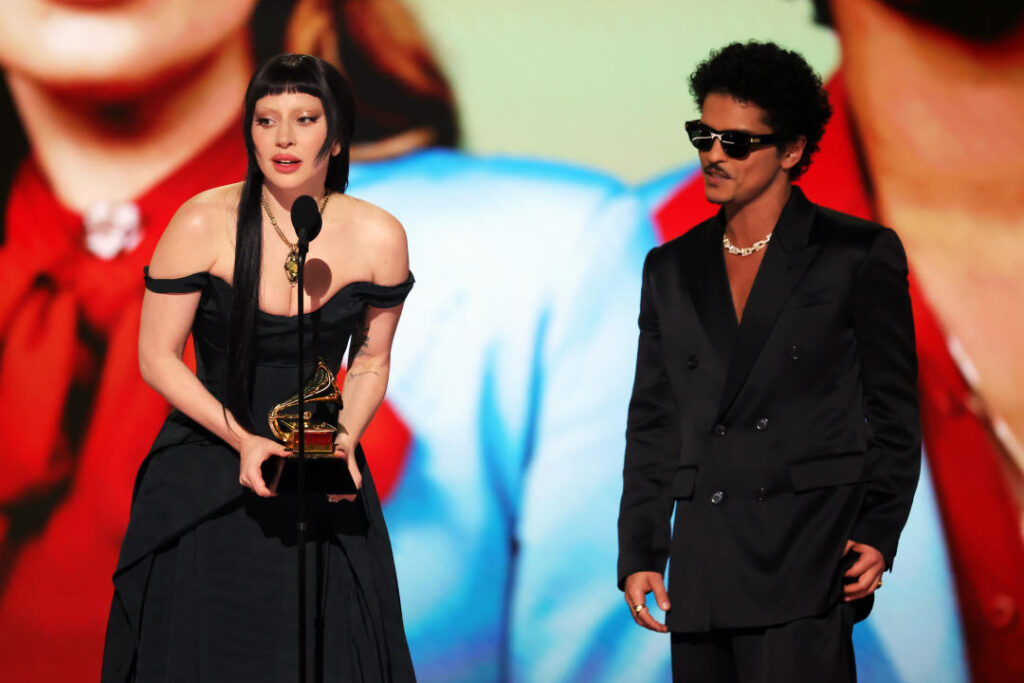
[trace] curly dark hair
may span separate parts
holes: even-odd
[[[701,109],[708,94],[721,93],[755,104],[766,112],[766,124],[783,137],[778,149],[802,135],[807,141],[801,160],[790,171],[790,178],[795,179],[804,173],[810,165],[812,155],[818,150],[825,126],[832,114],[827,92],[822,86],[822,81],[801,55],[770,42],[751,41],[744,43],[733,43],[710,54],[707,60],[699,64],[690,77],[690,92]]]

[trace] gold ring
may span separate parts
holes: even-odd
[[[638,613],[647,608],[645,604],[638,604],[633,607],[635,613]]]

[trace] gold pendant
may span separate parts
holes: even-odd
[[[284,264],[284,268],[289,282],[294,286],[298,280],[298,270],[299,266],[298,261],[298,254],[297,250],[293,249],[289,253]]]

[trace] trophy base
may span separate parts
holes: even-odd
[[[337,430],[333,428],[308,428],[305,430],[304,441],[305,451],[307,458],[313,458],[334,457],[334,440]],[[288,434],[284,444],[290,450],[298,452],[298,434],[296,430]]]
[[[308,493],[319,494],[357,494],[357,489],[348,469],[347,460],[333,456],[315,458],[307,457],[305,463],[306,489]],[[278,493],[294,492],[297,488],[297,474],[298,460],[297,456],[284,458],[277,456],[273,456],[262,464],[262,474],[267,486]]]

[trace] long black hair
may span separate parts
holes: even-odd
[[[326,188],[342,194],[347,188],[349,171],[349,151],[354,125],[355,109],[353,92],[348,82],[333,66],[321,59],[309,55],[285,54],[271,58],[258,68],[249,83],[244,100],[243,131],[248,160],[248,167],[238,206],[232,301],[228,340],[227,395],[226,406],[241,426],[251,432],[256,429],[251,407],[254,346],[259,308],[260,270],[262,255],[262,214],[261,199],[264,177],[258,166],[252,132],[252,124],[256,103],[261,97],[285,93],[303,93],[318,97],[323,106],[327,130],[325,142],[319,152],[319,159],[329,157]],[[341,148],[337,155],[329,156],[335,143]]]

